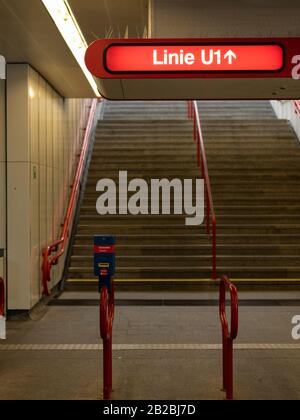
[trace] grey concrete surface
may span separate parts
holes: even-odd
[[[41,313],[40,319],[35,321],[18,319],[8,322],[8,339],[0,344],[0,399],[38,400],[43,399],[101,399],[102,369],[102,355],[100,351],[1,351],[2,344],[100,344],[98,326],[98,307],[47,306]],[[221,381],[221,352],[213,350],[192,351],[188,350],[124,350],[114,352],[114,399],[204,399],[219,400],[225,397],[220,391]],[[121,306],[116,308],[114,344],[220,344],[221,338],[217,307],[164,307]],[[292,399],[300,400],[300,350],[237,350],[235,357],[235,379],[236,399]],[[292,317],[300,314],[300,307],[240,307],[240,334],[237,343],[244,344],[258,343],[285,344],[300,344],[291,338]],[[244,293],[241,298],[254,298],[299,299],[299,293]],[[60,299],[95,299],[98,294],[84,293],[64,293]],[[154,294],[130,294],[119,293],[117,298],[155,298]],[[216,299],[214,294],[197,294],[198,299]],[[185,294],[184,299],[196,299],[194,294]],[[174,293],[164,297],[174,298]]]

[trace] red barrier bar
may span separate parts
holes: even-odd
[[[49,297],[50,293],[48,285],[51,280],[51,270],[53,266],[57,265],[60,258],[65,252],[69,235],[72,220],[80,187],[80,183],[84,169],[84,165],[88,151],[91,131],[93,125],[94,117],[98,100],[93,100],[85,132],[85,136],[79,161],[72,186],[72,189],[64,223],[62,227],[60,239],[59,239],[43,250],[42,255],[43,259],[42,270],[42,276],[43,294]],[[55,256],[51,254],[56,253]]]
[[[233,386],[233,343],[238,334],[238,295],[236,286],[225,276],[223,276],[220,281],[220,318],[222,327],[223,349],[223,389],[226,394],[226,400],[233,400],[234,395]],[[228,289],[230,293],[231,303],[231,325],[230,330],[226,312],[226,293]]]
[[[217,279],[217,255],[216,257],[217,249],[217,222],[214,207],[210,180],[207,161],[205,146],[201,123],[198,108],[197,101],[187,101],[189,119],[193,119],[194,129],[194,138],[197,143],[197,159],[198,167],[201,168],[201,174],[205,184],[206,218],[206,232],[209,236],[212,235],[212,279],[215,280]],[[190,112],[190,108],[192,105],[192,112]]]
[[[296,115],[300,117],[300,100],[294,100],[293,103],[293,107],[294,105],[295,113],[298,114]]]
[[[100,334],[103,341],[103,400],[110,400],[112,391],[112,333],[114,317],[114,287],[112,283],[112,289],[110,293],[106,286],[102,287],[100,297]]]
[[[2,316],[2,318],[5,314],[5,290],[4,281],[0,276],[0,316]]]

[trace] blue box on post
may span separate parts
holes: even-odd
[[[107,287],[110,292],[111,290],[111,278],[115,275],[116,263],[115,246],[116,242],[116,238],[112,236],[100,235],[96,235],[94,238],[94,273],[99,279],[99,292],[103,286]]]

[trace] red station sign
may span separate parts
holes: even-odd
[[[98,40],[91,44],[86,53],[86,64],[91,73],[95,76],[103,79],[158,78],[211,78],[286,77],[291,78],[293,66],[293,57],[300,54],[300,40],[296,38],[274,39],[187,39],[131,40]]]
[[[106,70],[111,73],[139,73],[143,72],[147,73],[182,72],[199,72],[250,71],[280,71],[284,65],[284,53],[283,48],[279,45],[166,45],[160,46],[156,45],[149,46],[145,45],[111,45],[106,49],[104,59]]]

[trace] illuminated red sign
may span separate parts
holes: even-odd
[[[184,78],[292,78],[300,55],[300,38],[266,38],[238,39],[164,39],[120,40],[100,39],[92,43],[87,50],[85,59],[87,67],[94,76],[103,79]]]
[[[279,45],[201,45],[159,45],[155,44],[151,45],[115,45],[113,44],[106,49],[104,59],[104,64],[107,71],[111,73],[138,73],[209,72],[277,72],[281,71],[284,65],[284,53],[283,48]]]

